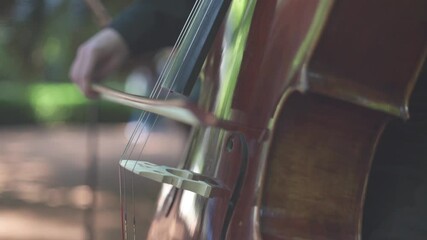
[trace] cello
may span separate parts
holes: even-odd
[[[199,0],[185,28],[186,32],[173,55],[179,61],[172,61],[157,93],[147,98],[132,96],[114,91],[98,85],[93,86],[103,97],[157,114],[191,126],[188,145],[179,167],[175,168],[155,165],[145,158],[139,159],[128,153],[119,161],[124,171],[130,171],[140,176],[164,183],[158,202],[156,213],[147,239],[361,239],[363,209],[368,179],[377,144],[388,121],[394,118],[409,119],[408,103],[426,54],[427,46],[427,2],[422,0],[395,1],[385,0],[372,1],[292,0],[233,0]],[[200,82],[200,97],[194,104],[187,97],[196,80]],[[182,82],[176,87],[175,80]]]

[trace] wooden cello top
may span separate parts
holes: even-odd
[[[396,1],[384,0],[373,1],[362,0],[360,1],[337,1],[333,8],[328,21],[308,67],[308,79],[311,90],[361,105],[369,108],[386,112],[404,118],[409,118],[408,102],[427,49],[427,1],[421,0]]]

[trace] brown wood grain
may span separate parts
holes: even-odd
[[[266,239],[358,239],[360,233],[362,209],[367,178],[369,173],[371,161],[375,148],[377,140],[383,128],[386,118],[384,114],[343,102],[339,102],[329,98],[311,94],[305,95],[293,94],[287,102],[277,122],[277,126],[270,153],[266,176],[262,212],[261,229]]]

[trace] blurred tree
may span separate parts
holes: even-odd
[[[0,81],[8,80],[13,81],[36,82],[42,81],[53,82],[68,82],[68,70],[78,45],[99,29],[98,28],[91,13],[83,0],[63,1],[65,0],[2,0],[0,3]],[[132,0],[122,1],[109,0],[104,2],[111,13],[115,14],[127,5]]]
[[[93,15],[86,5],[84,0],[0,0],[0,113],[2,117],[0,124],[44,122],[55,121],[82,121],[84,117],[84,98],[69,81],[68,76],[69,68],[78,46],[89,37],[99,30]],[[105,117],[100,117],[106,121],[123,121],[127,119],[128,110],[122,107],[105,104],[105,110],[101,111],[101,116],[105,111]],[[103,2],[108,10],[114,16],[133,0],[104,0]],[[66,114],[59,112],[51,113],[53,108],[71,111]],[[114,110],[115,114],[108,113],[112,107],[119,108]],[[50,84],[65,82],[70,84]],[[47,96],[41,97],[40,92]],[[117,114],[120,110],[123,114]]]
[[[33,63],[32,56],[34,50],[40,37],[44,19],[45,19],[44,8],[44,1],[42,0],[35,1],[27,0],[16,0],[15,3],[10,20],[12,25],[9,41],[6,48],[9,49],[11,55],[19,56],[19,60],[15,62],[17,68],[16,70],[21,74],[29,74],[33,73],[36,67]],[[25,69],[25,71],[21,70]]]
[[[14,0],[3,0],[1,1],[0,2],[0,19],[4,16],[9,14],[10,13],[10,9],[14,4]]]

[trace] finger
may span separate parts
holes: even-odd
[[[82,67],[85,63],[84,62],[84,48],[82,47],[80,47],[77,52],[77,54],[72,64],[70,75],[71,80],[79,87],[82,92],[84,92],[83,82],[81,71],[82,71]]]
[[[78,69],[79,61],[81,61],[78,52],[77,53],[72,63],[69,73],[69,77],[71,81],[77,84],[78,84],[78,75],[77,73]]]
[[[82,91],[88,98],[94,98],[98,95],[92,90],[91,85],[98,60],[98,55],[94,48],[89,45],[82,48],[82,50],[79,50],[78,59],[76,62],[73,74],[76,82],[79,86]]]

